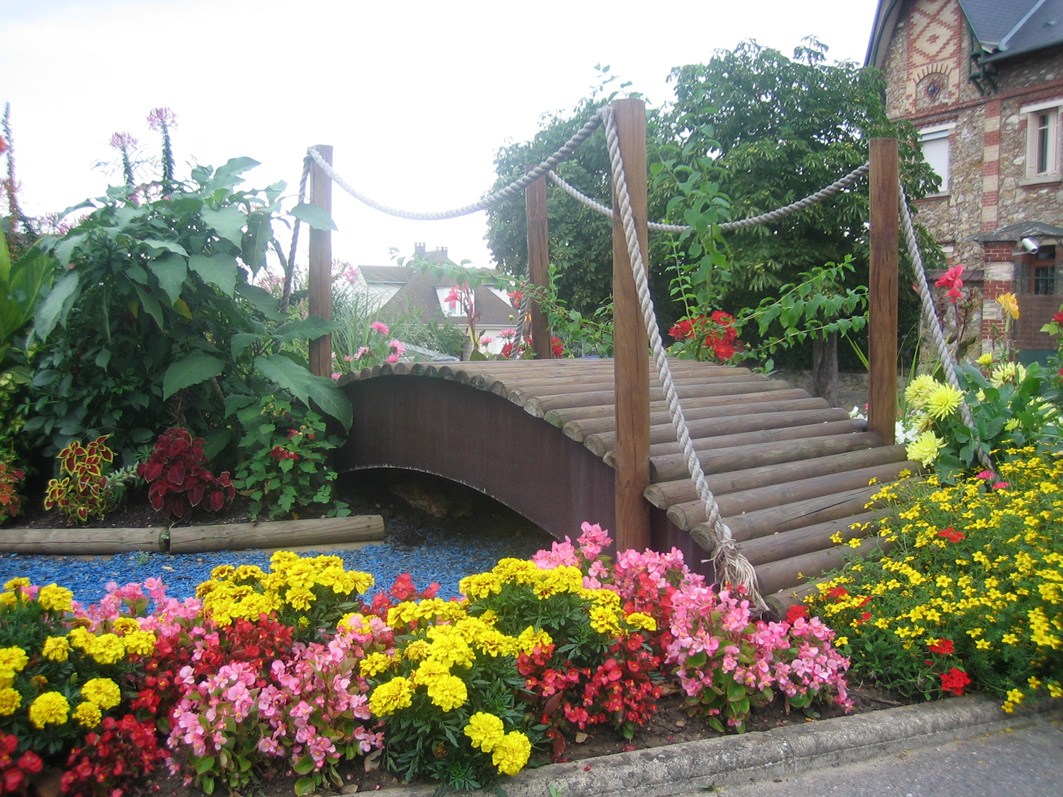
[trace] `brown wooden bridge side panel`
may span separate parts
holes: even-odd
[[[380,467],[427,472],[470,487],[501,502],[558,539],[579,537],[582,522],[598,523],[615,534],[615,471],[582,445],[566,437],[561,430],[523,411],[519,406],[489,392],[440,378],[413,376],[384,376],[350,382],[342,387],[354,407],[354,420],[346,443],[335,452],[334,463],[339,472]],[[688,535],[674,526],[660,509],[650,507],[653,549],[661,551],[680,549],[693,570],[709,574],[699,562],[706,555]]]

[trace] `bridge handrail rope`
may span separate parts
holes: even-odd
[[[719,224],[720,230],[727,231],[743,229],[775,221],[792,213],[802,210],[827,198],[849,186],[868,173],[870,166],[870,162],[865,162],[847,175],[822,189],[790,204],[756,216],[736,221]],[[611,218],[613,214],[612,209],[581,192],[558,175],[555,171],[551,171],[548,176],[558,186],[575,199],[600,214]],[[649,222],[647,226],[650,230],[675,233],[682,233],[694,229],[688,225],[674,225],[655,222]]]
[[[441,220],[455,218],[484,210],[516,195],[572,155],[603,121],[597,113],[556,152],[522,177],[514,181],[507,186],[483,198],[477,202],[455,209],[433,212],[418,212],[396,209],[378,202],[360,193],[341,178],[313,146],[308,149],[308,154],[329,178],[349,194],[368,206],[386,214],[412,220]]]
[[[711,557],[718,583],[744,587],[752,603],[761,611],[767,608],[758,590],[755,570],[738,548],[731,530],[724,521],[708,484],[693,446],[665,353],[648,284],[647,269],[643,259],[636,232],[628,187],[612,108],[607,106],[599,111],[605,122],[606,137],[612,170],[612,182],[620,207],[620,214],[639,302],[672,421],[698,494],[705,506],[714,550]]]
[[[903,182],[900,187],[900,211],[901,223],[916,279],[916,285],[921,301],[921,311],[924,323],[928,329],[937,355],[944,371],[946,380],[950,387],[958,391],[962,397],[959,408],[963,421],[972,431],[976,429],[966,395],[960,386],[956,374],[957,365],[946,342],[938,314],[935,310],[921,255],[917,241]],[[977,451],[979,460],[987,470],[994,470],[991,456],[979,445]]]

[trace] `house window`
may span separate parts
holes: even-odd
[[[1032,271],[1032,291],[1034,295],[1051,296],[1055,294],[1056,290],[1055,272],[1056,246],[1042,246],[1036,254]]]
[[[939,194],[947,194],[950,189],[950,157],[949,138],[951,129],[955,125],[946,125],[937,127],[920,130],[919,137],[923,158],[940,178]]]
[[[1027,134],[1025,158],[1026,162],[1026,179],[1031,180],[1058,179],[1060,158],[1059,113],[1063,100],[1056,99],[1050,102],[1027,106],[1021,109],[1026,118]]]

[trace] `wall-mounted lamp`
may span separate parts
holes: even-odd
[[[1036,253],[1040,247],[1039,243],[1036,239],[1029,237],[1021,239],[1020,244],[1025,251],[1030,254]]]

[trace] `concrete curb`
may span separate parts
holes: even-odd
[[[847,764],[1032,723],[1042,714],[1063,716],[1063,701],[1046,701],[1007,715],[996,702],[977,695],[871,712],[736,736],[726,736],[532,769],[500,782],[506,797],[659,797],[695,792],[705,787],[746,785],[751,781],[783,777],[818,768]],[[417,785],[374,792],[382,797],[430,797],[437,787]]]

